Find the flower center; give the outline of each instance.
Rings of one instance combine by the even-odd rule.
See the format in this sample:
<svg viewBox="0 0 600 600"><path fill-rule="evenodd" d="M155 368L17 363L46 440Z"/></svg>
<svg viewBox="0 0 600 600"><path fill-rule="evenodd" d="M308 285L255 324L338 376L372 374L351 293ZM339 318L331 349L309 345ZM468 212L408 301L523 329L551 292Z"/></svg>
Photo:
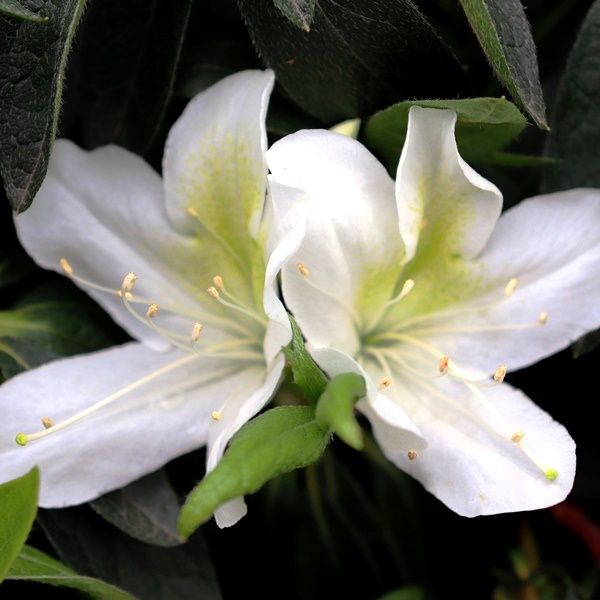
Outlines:
<svg viewBox="0 0 600 600"><path fill-rule="evenodd" d="M187 310L171 306L161 306L149 299L136 295L133 291L138 278L132 271L126 274L119 289L110 288L87 280L77 275L67 259L61 257L60 266L66 275L83 287L117 296L121 299L125 309L135 320L148 327L175 347L186 352L183 356L149 373L91 405L82 411L56 424L50 417L42 417L43 429L31 434L19 433L14 440L22 447L31 441L40 439L67 427L95 413L99 410L158 378L202 358L222 358L232 362L233 366L222 369L217 373L213 371L196 384L205 383L219 375L224 376L239 368L239 363L263 365L265 360L262 346L267 324L267 317L244 303L226 288L222 276L213 276L213 285L207 289L208 295L223 308L221 317L207 312L202 315L202 323L198 320L192 321L193 315ZM190 332L186 334L161 325L157 321L163 311L190 321ZM213 421L219 421L226 404L211 412ZM218 340L204 341L206 328ZM141 305L147 308L141 313L136 307Z"/></svg>

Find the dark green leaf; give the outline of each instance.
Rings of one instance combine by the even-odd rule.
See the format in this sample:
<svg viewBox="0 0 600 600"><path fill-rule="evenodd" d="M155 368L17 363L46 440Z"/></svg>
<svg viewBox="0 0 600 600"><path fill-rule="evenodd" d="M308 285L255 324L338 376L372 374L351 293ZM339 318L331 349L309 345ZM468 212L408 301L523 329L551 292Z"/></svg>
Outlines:
<svg viewBox="0 0 600 600"><path fill-rule="evenodd" d="M360 427L354 416L354 404L366 395L366 387L363 377L355 373L344 373L329 381L317 405L316 412L317 420L330 429L349 445L358 450L362 449L363 441Z"/></svg>
<svg viewBox="0 0 600 600"><path fill-rule="evenodd" d="M130 536L136 539L153 545L167 547L176 546L184 542L177 533L176 529L179 510L179 501L163 470L159 470L121 489L105 495L90 503L92 508L105 519Z"/></svg>
<svg viewBox="0 0 600 600"><path fill-rule="evenodd" d="M289 345L283 349L285 355L291 366L294 381L301 389L305 397L310 403L315 404L323 392L327 383L327 378L312 358L306 349L301 332L294 318L290 316L290 321L292 329L292 339Z"/></svg>
<svg viewBox="0 0 600 600"><path fill-rule="evenodd" d="M410 586L408 587L404 587L387 593L377 600L423 600L425 595L422 589L416 586Z"/></svg>
<svg viewBox="0 0 600 600"><path fill-rule="evenodd" d="M539 76L536 49L527 18L520 0L459 0L485 54L497 77L510 92L513 98L533 119L540 128L548 129L545 113L545 106Z"/></svg>
<svg viewBox="0 0 600 600"><path fill-rule="evenodd" d="M558 92L552 115L552 128L546 152L548 156L561 159L560 164L544 172L543 190L549 192L583 186L600 187L600 78L598 74L600 69L600 1L596 0L583 23L576 42L571 52Z"/></svg>
<svg viewBox="0 0 600 600"><path fill-rule="evenodd" d="M240 0L241 11L259 54L275 72L278 80L296 103L312 115L331 123L354 117L367 115L394 102L407 97L452 97L458 95L464 86L464 74L459 64L411 0L316 0L314 18L309 32L301 30L280 13L271 0Z"/></svg>
<svg viewBox="0 0 600 600"><path fill-rule="evenodd" d="M0 17L0 95L0 170L7 196L14 210L21 212L30 205L45 175L50 151L57 130L67 59L75 31L85 4L85 0L64 0L60 2L44 2L44 11L49 20L42 28L39 24Z"/></svg>
<svg viewBox="0 0 600 600"><path fill-rule="evenodd" d="M162 548L146 544L133 539L110 526L86 506L59 510L41 510L39 516L39 522L62 561L81 574L99 578L117 586L144 600L171 600L175 598L187 599L220 600L221 594L205 541L201 536L193 536L186 545L173 548Z"/></svg>
<svg viewBox="0 0 600 600"><path fill-rule="evenodd" d="M4 287L18 281L34 269L34 263L25 254L17 254L0 259L0 287Z"/></svg>
<svg viewBox="0 0 600 600"><path fill-rule="evenodd" d="M19 478L0 485L0 582L4 579L12 564L27 539L36 515L39 484L39 470L35 467L27 474Z"/></svg>
<svg viewBox="0 0 600 600"><path fill-rule="evenodd" d="M111 585L97 579L79 575L58 561L38 550L26 545L14 562L7 577L8 580L19 580L36 582L55 586L71 588L81 591L94 600L133 600L133 596Z"/></svg>
<svg viewBox="0 0 600 600"><path fill-rule="evenodd" d="M188 0L172 3L155 0L104 0L93 4L86 18L81 53L85 92L83 98L85 116L84 123L85 142L90 147L113 143L123 146L139 154L147 154L160 131L172 92L192 1ZM107 44L107 31L111 35Z"/></svg>
<svg viewBox="0 0 600 600"><path fill-rule="evenodd" d="M311 24L314 18L315 6L316 0L273 0L274 4L283 15L292 23L304 31L309 33Z"/></svg>
<svg viewBox="0 0 600 600"><path fill-rule="evenodd" d="M186 537L210 518L218 507L229 500L257 491L268 481L281 474L313 463L320 457L329 441L329 433L315 418L314 409L304 406L286 406L272 409L250 421L236 434L224 456L218 464L190 493L181 511L178 526L180 534Z"/></svg>
<svg viewBox="0 0 600 600"><path fill-rule="evenodd" d="M525 118L513 104L504 98L476 98L460 100L420 100L401 102L383 110L371 117L366 124L365 133L367 145L384 160L390 171L395 172L406 135L409 109L415 105L425 107L454 110L457 114L456 137L459 150L464 159L470 162L496 162L499 156L512 156L500 153L500 150L521 133L526 124Z"/></svg>
<svg viewBox="0 0 600 600"><path fill-rule="evenodd" d="M36 13L23 6L18 0L0 0L0 14L4 14L15 18L37 23L45 23L49 18Z"/></svg>

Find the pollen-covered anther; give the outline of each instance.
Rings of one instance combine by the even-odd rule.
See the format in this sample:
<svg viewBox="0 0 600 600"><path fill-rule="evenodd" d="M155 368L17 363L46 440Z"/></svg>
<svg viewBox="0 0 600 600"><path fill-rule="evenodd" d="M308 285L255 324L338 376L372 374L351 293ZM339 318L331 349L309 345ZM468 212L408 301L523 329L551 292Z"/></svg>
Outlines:
<svg viewBox="0 0 600 600"><path fill-rule="evenodd" d="M212 286L210 286L207 290L208 294L215 299L219 299L220 295L219 292L216 287Z"/></svg>
<svg viewBox="0 0 600 600"><path fill-rule="evenodd" d="M506 376L507 372L507 366L505 365L499 365L496 369L493 376L494 381L498 383L502 383L504 380Z"/></svg>
<svg viewBox="0 0 600 600"><path fill-rule="evenodd" d="M63 257L63 258L60 259L59 263L62 270L68 275L72 275L73 273L73 269L71 265L67 259Z"/></svg>
<svg viewBox="0 0 600 600"><path fill-rule="evenodd" d="M146 316L151 319L152 318L153 318L158 314L159 310L159 305L155 303L151 303L153 304L150 304L146 312Z"/></svg>
<svg viewBox="0 0 600 600"><path fill-rule="evenodd" d="M301 262L297 264L297 268L300 274L304 277L308 277L310 273L310 272L308 268L304 263Z"/></svg>
<svg viewBox="0 0 600 600"><path fill-rule="evenodd" d="M213 411L211 414L211 419L214 421L219 421L221 418L221 411L217 410L218 411Z"/></svg>
<svg viewBox="0 0 600 600"><path fill-rule="evenodd" d="M389 376L385 376L379 380L378 389L381 390L389 388L392 384L392 380Z"/></svg>
<svg viewBox="0 0 600 600"><path fill-rule="evenodd" d="M197 342L200 338L203 330L203 326L200 322L195 322L192 328L191 336L192 342Z"/></svg>
<svg viewBox="0 0 600 600"><path fill-rule="evenodd" d="M45 429L49 429L54 426L55 423L54 422L50 417L43 417L41 420L42 424Z"/></svg>
<svg viewBox="0 0 600 600"><path fill-rule="evenodd" d="M215 287L219 290L224 290L224 283L222 277L218 275L217 275L213 277L213 282Z"/></svg>
<svg viewBox="0 0 600 600"><path fill-rule="evenodd" d="M407 457L412 461L416 459L418 455L416 451L412 450L409 450L407 453Z"/></svg>
<svg viewBox="0 0 600 600"><path fill-rule="evenodd" d="M440 374L444 375L448 372L449 368L449 364L450 360L448 356L442 356L439 360L438 366L438 370Z"/></svg>
<svg viewBox="0 0 600 600"><path fill-rule="evenodd" d="M518 286L519 282L520 281L516 278L511 278L505 287L504 292L505 297L510 297L515 291Z"/></svg>
<svg viewBox="0 0 600 600"><path fill-rule="evenodd" d="M545 311L541 311L538 316L538 324L543 326L547 324L548 320L549 317L547 312Z"/></svg>
<svg viewBox="0 0 600 600"><path fill-rule="evenodd" d="M519 443L525 436L525 432L521 430L514 432L511 437L511 441L515 443Z"/></svg>
<svg viewBox="0 0 600 600"><path fill-rule="evenodd" d="M190 206L187 206L186 211L189 216L195 219L199 219L199 215L197 211L194 207Z"/></svg>
<svg viewBox="0 0 600 600"><path fill-rule="evenodd" d="M134 272L129 272L124 278L121 287L121 291L126 294L132 291L135 284L137 280L137 276Z"/></svg>

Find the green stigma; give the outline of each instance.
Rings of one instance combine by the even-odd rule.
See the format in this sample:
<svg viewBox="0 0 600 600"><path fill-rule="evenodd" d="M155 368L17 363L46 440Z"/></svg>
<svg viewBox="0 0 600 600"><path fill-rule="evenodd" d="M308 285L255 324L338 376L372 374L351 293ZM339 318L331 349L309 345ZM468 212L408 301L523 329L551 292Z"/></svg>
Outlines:
<svg viewBox="0 0 600 600"><path fill-rule="evenodd" d="M18 433L15 438L16 443L21 446L25 446L28 442L28 437L26 434L22 433Z"/></svg>
<svg viewBox="0 0 600 600"><path fill-rule="evenodd" d="M556 480L559 474L557 470L555 469L547 469L544 474L546 478L550 481L552 481Z"/></svg>

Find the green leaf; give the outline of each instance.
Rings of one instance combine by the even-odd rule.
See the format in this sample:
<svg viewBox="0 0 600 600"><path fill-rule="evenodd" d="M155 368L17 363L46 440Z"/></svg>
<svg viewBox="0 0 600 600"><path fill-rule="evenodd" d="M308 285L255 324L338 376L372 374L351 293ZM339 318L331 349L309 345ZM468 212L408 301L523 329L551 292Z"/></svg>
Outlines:
<svg viewBox="0 0 600 600"><path fill-rule="evenodd" d="M520 105L541 129L549 129L546 121L544 100L539 77L536 49L527 18L520 0L459 0L470 24L496 75L512 95L514 101Z"/></svg>
<svg viewBox="0 0 600 600"><path fill-rule="evenodd" d="M294 318L290 316L290 322L292 329L292 339L289 345L282 350L291 366L294 383L300 387L305 397L311 404L315 404L323 392L327 383L327 378L312 358L306 349L302 334Z"/></svg>
<svg viewBox="0 0 600 600"><path fill-rule="evenodd" d="M24 254L17 254L0 258L0 288L9 285L18 281L35 269L34 264L29 257Z"/></svg>
<svg viewBox="0 0 600 600"><path fill-rule="evenodd" d="M4 14L10 17L18 18L19 19L36 23L44 23L48 21L48 17L43 16L36 13L23 6L18 0L0 0L0 14Z"/></svg>
<svg viewBox="0 0 600 600"><path fill-rule="evenodd" d="M61 560L79 573L98 578L117 586L142 600L163 600L197 598L204 600L221 600L218 582L204 536L194 536L184 545L172 548L163 548L146 544L131 538L108 524L87 506L56 510L40 510L38 521Z"/></svg>
<svg viewBox="0 0 600 600"><path fill-rule="evenodd" d="M189 495L180 513L178 528L181 535L187 537L198 527L208 520L219 506L231 499L255 492L271 479L281 474L313 463L320 457L329 441L329 432L315 418L314 408L303 406L285 406L272 409L250 421L234 436L227 451L215 469L208 473Z"/></svg>
<svg viewBox="0 0 600 600"><path fill-rule="evenodd" d="M305 32L309 32L314 16L316 0L273 0L274 4L281 13L292 23Z"/></svg>
<svg viewBox="0 0 600 600"><path fill-rule="evenodd" d="M570 55L557 93L555 105L552 112L552 129L546 151L547 156L560 159L560 163L554 168L545 170L542 188L545 192L549 192L584 186L589 187L600 187L600 78L598 74L600 70L600 0L596 0L587 14Z"/></svg>
<svg viewBox="0 0 600 600"><path fill-rule="evenodd" d="M187 0L171 3L158 0L104 0L92 3L83 26L80 54L82 63L83 89L82 101L84 138L87 147L93 147L113 143L125 147L138 154L147 155L161 132L166 112L172 93L182 46L187 26L192 0ZM107 44L107 31L111 36Z"/></svg>
<svg viewBox="0 0 600 600"><path fill-rule="evenodd" d="M465 82L464 71L412 0L347 0L342 4L329 0L316 0L314 18L309 32L303 31L289 21L275 6L272 0L240 0L240 7L249 32L260 55L275 72L278 80L297 104L314 116L332 124L347 119L370 114L401 99L412 97L453 97L459 94Z"/></svg>
<svg viewBox="0 0 600 600"><path fill-rule="evenodd" d="M7 196L14 210L20 213L30 205L45 176L50 151L57 131L67 59L73 38L85 4L85 0L64 0L60 2L44 2L44 8L48 21L42 28L36 23L0 18L0 54L2 58L0 72L0 170Z"/></svg>
<svg viewBox="0 0 600 600"><path fill-rule="evenodd" d="M316 412L316 417L322 424L330 429L349 445L358 450L362 449L363 445L362 435L360 427L354 416L354 404L366 395L366 388L364 378L356 373L346 373L337 376L328 383L317 405Z"/></svg>
<svg viewBox="0 0 600 600"><path fill-rule="evenodd" d="M94 578L79 575L55 559L32 547L25 546L14 562L7 577L7 580L16 580L29 581L62 587L72 588L83 592L88 596L96 600L132 600L133 596L114 586Z"/></svg>
<svg viewBox="0 0 600 600"><path fill-rule="evenodd" d="M503 98L477 98L456 100L423 100L407 101L396 104L377 113L368 120L365 129L366 143L375 153L381 156L391 172L395 172L406 135L409 109L413 106L453 110L457 113L456 136L459 151L466 162L496 162L501 150L513 139L520 134L526 124L526 120L514 104Z"/></svg>
<svg viewBox="0 0 600 600"><path fill-rule="evenodd" d="M91 502L90 505L99 515L130 536L143 542L157 546L170 547L183 543L176 530L179 507L179 502L176 494L163 470L159 470L134 482L123 488L105 495Z"/></svg>
<svg viewBox="0 0 600 600"><path fill-rule="evenodd" d="M37 502L39 487L39 472L36 466L25 475L19 478L0 485L0 582L4 579L12 564L27 539L37 512Z"/></svg>

